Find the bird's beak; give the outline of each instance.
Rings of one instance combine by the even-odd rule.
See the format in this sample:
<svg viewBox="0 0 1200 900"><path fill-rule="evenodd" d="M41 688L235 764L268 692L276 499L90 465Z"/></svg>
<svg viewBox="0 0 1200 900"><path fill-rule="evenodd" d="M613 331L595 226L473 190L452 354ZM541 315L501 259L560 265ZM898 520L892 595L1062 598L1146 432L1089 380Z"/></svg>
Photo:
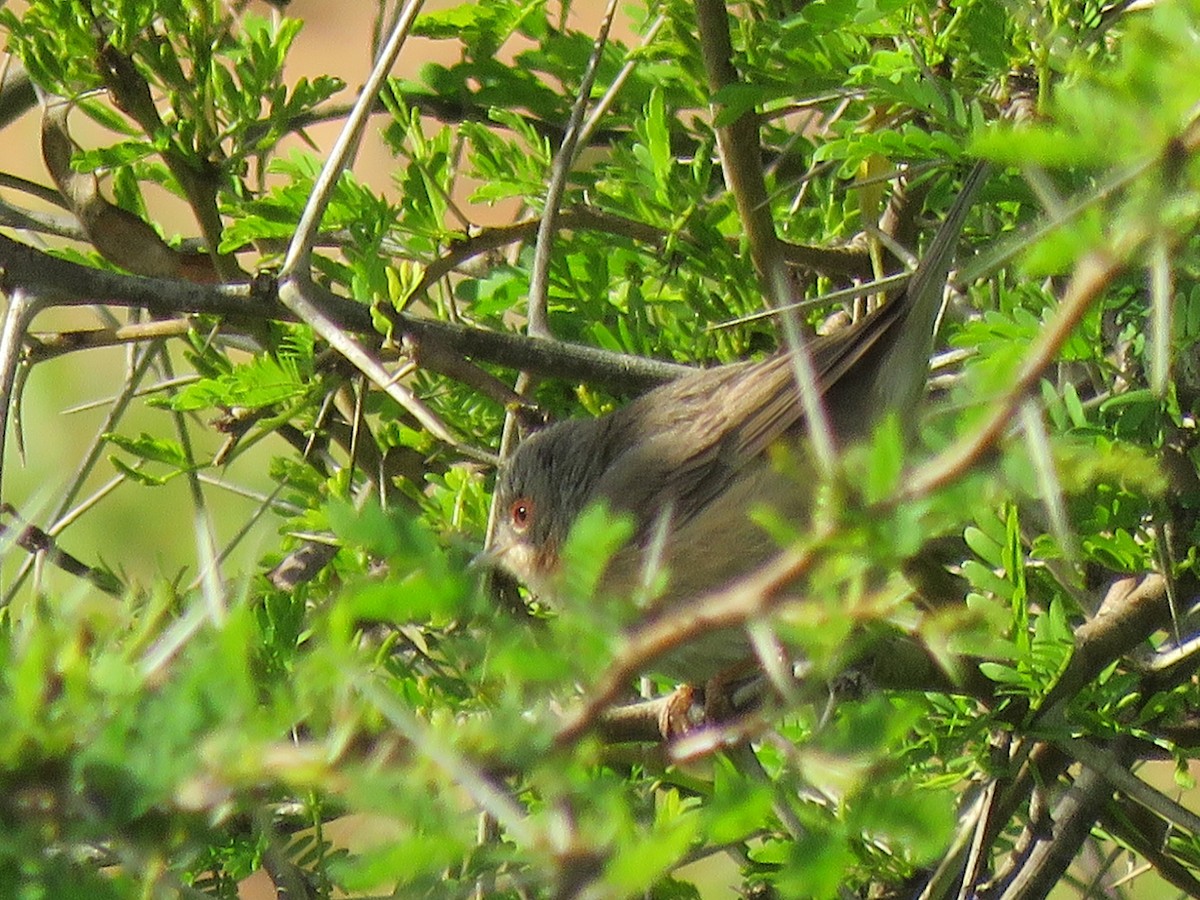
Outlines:
<svg viewBox="0 0 1200 900"><path fill-rule="evenodd" d="M485 573L500 568L504 550L493 545L485 548L473 556L468 565L468 571L475 573Z"/></svg>

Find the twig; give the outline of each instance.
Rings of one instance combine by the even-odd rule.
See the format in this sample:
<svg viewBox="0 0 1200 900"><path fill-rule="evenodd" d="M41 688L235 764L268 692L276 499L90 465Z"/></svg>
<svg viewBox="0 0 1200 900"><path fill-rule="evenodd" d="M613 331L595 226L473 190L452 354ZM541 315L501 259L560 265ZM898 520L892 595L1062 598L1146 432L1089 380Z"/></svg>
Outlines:
<svg viewBox="0 0 1200 900"><path fill-rule="evenodd" d="M129 370L121 393L115 398L109 411L88 448L82 457L70 481L48 519L52 523L48 530L52 534L57 534L57 522L70 508L77 494L89 477L106 444L104 435L114 430L146 373L156 350L155 343L140 348L140 353L135 359ZM7 606L13 599L31 570L31 564L27 561L18 571L0 601L0 607Z"/></svg>
<svg viewBox="0 0 1200 900"><path fill-rule="evenodd" d="M25 358L31 365L76 351L115 346L163 337L174 337L186 335L194 325L186 318L175 318L132 323L115 328L86 329L47 333L27 333L26 338L28 345L25 352Z"/></svg>
<svg viewBox="0 0 1200 900"><path fill-rule="evenodd" d="M13 543L34 555L44 555L51 564L73 576L87 580L104 592L119 597L123 591L122 585L108 572L88 565L59 547L53 536L36 526L23 521L10 503L0 504L0 512L13 516L21 527L12 538ZM9 527L0 522L0 539L10 532Z"/></svg>
<svg viewBox="0 0 1200 900"><path fill-rule="evenodd" d="M232 254L218 252L223 227L217 204L217 167L206 160L202 162L188 157L168 143L161 153L161 158L175 179L195 215L209 252L213 267L220 280L231 282L245 276ZM130 58L126 56L103 35L97 35L99 69L114 104L139 125L149 140L153 141L168 130L152 98L149 84Z"/></svg>
<svg viewBox="0 0 1200 900"><path fill-rule="evenodd" d="M0 478L3 473L5 465L6 438L10 411L16 401L13 395L17 369L20 362L22 341L31 321L45 306L44 300L36 293L18 287L9 291L9 304L4 316L0 339ZM0 497L4 496L0 489Z"/></svg>
<svg viewBox="0 0 1200 900"><path fill-rule="evenodd" d="M338 179L349 164L367 121L373 100L396 59L422 4L421 0L410 0L405 5L387 42L361 91L358 99L317 180L285 259L280 277L279 301L411 415L434 436L467 457L490 463L496 461L492 454L463 443L412 390L396 381L375 358L335 321L325 306L328 295L315 290L311 277L311 253L317 230Z"/></svg>
<svg viewBox="0 0 1200 900"><path fill-rule="evenodd" d="M336 184L344 171L349 168L360 141L373 105L409 34L411 28L423 4L423 0L407 0L356 101L313 186L309 200L302 213L282 267L280 278L284 280L294 277L308 278L311 271L311 256L314 240Z"/></svg>
<svg viewBox="0 0 1200 900"><path fill-rule="evenodd" d="M1069 524L1062 485L1056 469L1049 437L1046 431L1041 410L1032 399L1026 399L1019 407L1020 426L1024 435L1028 454L1038 481L1042 502L1046 509L1051 531L1057 542L1067 565L1072 567L1064 573L1069 577L1074 575L1077 583L1081 581L1074 567L1078 561L1078 548Z"/></svg>
<svg viewBox="0 0 1200 900"><path fill-rule="evenodd" d="M839 290L829 292L813 298L791 302L777 309L768 309L708 325L705 331L715 331L777 316L785 312L821 307L843 300L855 299L877 293L886 288L900 287L912 279L912 272L903 272Z"/></svg>
<svg viewBox="0 0 1200 900"><path fill-rule="evenodd" d="M309 874L305 870L288 859L286 853L272 840L268 839L267 845L262 854L262 864L275 889L277 900L317 900L323 895L311 882Z"/></svg>
<svg viewBox="0 0 1200 900"><path fill-rule="evenodd" d="M58 191L52 188L7 172L0 172L0 186L27 193L43 202L65 210L69 210L69 206ZM5 202L0 208L4 209L6 215L26 215L37 219L37 214L30 211L20 210ZM76 225L76 233L82 241L86 239ZM60 224L66 226L65 222Z"/></svg>
<svg viewBox="0 0 1200 900"><path fill-rule="evenodd" d="M1052 816L1052 836L1048 839L1037 841L1025 862L1002 894L1000 900L1028 900L1044 898L1059 880L1078 852L1080 846L1090 833L1094 821L1108 794L1108 787L1104 777L1086 767L1079 777L1057 804Z"/></svg>
<svg viewBox="0 0 1200 900"><path fill-rule="evenodd" d="M716 127L717 142L725 178L737 206L751 256L768 306L778 308L785 306L791 297L762 169L758 116L755 110L747 109L726 125ZM784 310L781 321L786 344L790 352L814 460L823 479L829 477L835 469L834 439L827 415L816 388L817 378L796 313ZM701 50L711 98L737 83L740 78L732 63L733 51L729 30L729 12L723 0L695 0ZM711 100L714 119L719 121L725 111L723 105Z"/></svg>
<svg viewBox="0 0 1200 900"><path fill-rule="evenodd" d="M518 803L494 785L487 774L473 765L456 749L447 745L443 739L391 693L370 681L359 687L359 691L417 752L448 774L482 810L492 816L504 829L509 838L526 847L532 846L536 836L534 825Z"/></svg>
<svg viewBox="0 0 1200 900"><path fill-rule="evenodd" d="M403 340L402 348L417 366L444 374L465 385L469 386L482 395L505 407L525 405L529 402L502 381L481 368L472 364L441 341L435 338L422 339L411 336Z"/></svg>
<svg viewBox="0 0 1200 900"><path fill-rule="evenodd" d="M700 636L741 625L753 617L762 616L779 601L779 594L806 571L814 560L814 548L828 539L831 530L827 526L811 538L810 544L803 550L784 550L759 569L725 589L695 599L684 606L645 623L629 634L626 645L577 708L566 715L555 739L560 745L571 744L595 726L604 711L621 692L633 677L666 652Z"/></svg>
<svg viewBox="0 0 1200 900"><path fill-rule="evenodd" d="M905 479L906 488L898 499L911 500L925 496L955 480L976 464L1008 428L1020 403L1052 363L1080 320L1123 266L1140 241L1132 237L1123 242L1121 248L1113 252L1094 251L1080 261L1056 315L1040 332L1015 379L1013 387L993 404L991 414L968 435L922 466Z"/></svg>
<svg viewBox="0 0 1200 900"><path fill-rule="evenodd" d="M1159 876L1191 897L1200 897L1200 882L1188 867L1167 853L1161 840L1154 840L1158 835L1138 827L1139 823L1113 810L1111 804L1101 813L1099 824L1119 841L1133 850L1147 860L1147 864L1120 878L1109 885L1111 891L1137 877L1152 870Z"/></svg>
<svg viewBox="0 0 1200 900"><path fill-rule="evenodd" d="M198 466L186 417L181 410L171 408L170 412L184 460L184 473L193 505L195 533L198 551L197 565L199 573L196 583L203 586L202 594L208 607L211 621L217 626L224 623L227 613L225 602L225 590L219 569L215 528L198 474ZM162 340L157 344L162 373L168 381L174 381L175 375L166 343ZM167 391L169 398L178 395L174 387Z"/></svg>
<svg viewBox="0 0 1200 900"><path fill-rule="evenodd" d="M575 161L581 126L617 6L617 0L609 0L601 22L600 30L594 42L592 54L584 71L562 143L554 158L541 219L538 229L527 306L527 331L531 336L551 338L547 311L548 301L548 275L551 258L551 245L557 225L558 208L565 190L567 177Z"/></svg>
<svg viewBox="0 0 1200 900"><path fill-rule="evenodd" d="M993 802L996 782L992 779L983 790L968 788L977 792L972 802L959 817L959 824L950 846L932 873L916 900L945 900L956 883L962 883L957 900L969 900L970 894L964 893L971 878L972 862L982 850L982 838L987 811Z"/></svg>
<svg viewBox="0 0 1200 900"><path fill-rule="evenodd" d="M1112 750L1094 746L1080 739L1063 738L1054 742L1066 753L1103 778L1115 789L1169 822L1177 828L1189 832L1194 837L1200 836L1200 815L1194 813L1155 789L1131 773Z"/></svg>
<svg viewBox="0 0 1200 900"><path fill-rule="evenodd" d="M1105 667L1122 656L1169 620L1165 579L1156 573L1140 577L1120 579L1111 586L1097 614L1076 630L1074 651L1066 667L1042 700L1042 704L1030 724L1034 726L1043 718L1056 714L1061 705L1071 699Z"/></svg>
<svg viewBox="0 0 1200 900"><path fill-rule="evenodd" d="M51 256L0 234L0 290L10 291L21 288L44 299L50 306L81 306L98 304L143 308L163 318L192 313L255 321L296 321L298 316L280 303L273 284L210 286L168 279L133 276L93 268ZM466 356L560 378L587 381L623 391L646 389L690 371L686 366L564 342L544 340L432 320L392 311L391 318L397 335L433 336ZM310 284L307 292L318 295L324 312L342 329L358 334L377 336L369 307Z"/></svg>
<svg viewBox="0 0 1200 900"><path fill-rule="evenodd" d="M0 224L6 227L45 235L46 234L78 241L87 241L86 232L78 225L77 221L31 210L21 209L0 199Z"/></svg>
<svg viewBox="0 0 1200 900"><path fill-rule="evenodd" d="M436 438L466 456L480 461L494 464L496 458L492 454L463 443L410 388L397 382L378 360L335 322L326 316L315 299L317 295L310 280L293 277L286 279L280 284L279 295L282 302L377 386L409 413Z"/></svg>

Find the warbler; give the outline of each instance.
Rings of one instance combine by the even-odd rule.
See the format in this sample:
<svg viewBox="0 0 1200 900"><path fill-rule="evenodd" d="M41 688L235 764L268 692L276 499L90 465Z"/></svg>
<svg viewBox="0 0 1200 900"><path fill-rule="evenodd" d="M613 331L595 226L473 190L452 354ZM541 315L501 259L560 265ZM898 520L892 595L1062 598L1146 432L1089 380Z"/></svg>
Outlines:
<svg viewBox="0 0 1200 900"><path fill-rule="evenodd" d="M678 610L691 599L727 586L778 552L778 544L749 514L762 506L787 520L802 523L811 507L814 478L807 484L773 466L768 450L783 440L804 454L806 422L791 360L786 351L766 359L699 370L658 387L604 417L561 421L529 436L503 466L496 489L497 523L488 558L524 583L541 601L561 606L560 555L572 527L585 509L598 502L633 517L634 536L608 563L597 590L608 596L635 593L652 564L668 573L666 587L654 600L650 616ZM839 448L867 437L889 409L911 421L927 380L935 323L959 234L987 170L981 163L974 168L903 292L853 325L807 343L831 431ZM747 637L738 628L726 630L676 649L655 664L661 673L697 684L752 655Z"/></svg>

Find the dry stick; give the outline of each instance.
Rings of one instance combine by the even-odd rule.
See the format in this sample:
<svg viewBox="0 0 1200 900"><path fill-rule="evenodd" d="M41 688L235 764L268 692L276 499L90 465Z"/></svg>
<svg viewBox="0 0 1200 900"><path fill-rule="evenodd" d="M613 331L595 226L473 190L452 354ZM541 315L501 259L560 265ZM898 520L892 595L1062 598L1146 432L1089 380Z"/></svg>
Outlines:
<svg viewBox="0 0 1200 900"><path fill-rule="evenodd" d="M114 476L57 519L48 533L53 539L108 496L127 480L128 476L123 472Z"/></svg>
<svg viewBox="0 0 1200 900"><path fill-rule="evenodd" d="M412 390L396 382L378 360L337 324L323 302L327 295L315 289L311 276L312 249L319 225L341 173L348 168L365 127L373 101L396 59L422 4L421 0L409 0L404 8L319 176L289 248L280 277L279 298L282 303L411 415L435 437L465 456L494 464L493 455L463 443Z"/></svg>
<svg viewBox="0 0 1200 900"><path fill-rule="evenodd" d="M779 307L787 300L786 295L777 295L773 273L781 268L778 241L762 170L758 113L749 108L725 125L714 124L725 180L734 198L743 225L751 258L770 306ZM724 0L696 0L695 6L700 38L700 47L707 78L711 109L715 123L726 114L726 108L713 99L722 91L738 85L741 77L732 63L733 51L729 28L729 12Z"/></svg>
<svg viewBox="0 0 1200 900"><path fill-rule="evenodd" d="M548 298L548 278L553 238L557 225L558 208L565 190L567 178L575 161L580 135L580 129L615 14L618 0L609 0L593 47L592 54L585 69L562 143L554 158L541 221L538 228L528 300L527 331L533 337L552 338L547 314Z"/></svg>
<svg viewBox="0 0 1200 900"><path fill-rule="evenodd" d="M43 297L49 306L105 305L144 308L164 318L188 313L249 319L295 321L299 317L280 303L270 288L264 290L249 285L209 286L174 280L126 275L93 268L50 256L0 234L0 289L13 290L16 286ZM583 345L539 339L430 320L393 312L396 334L440 340L464 355L513 368L604 385L622 391L645 389L670 380L691 370L687 366L625 354L614 353ZM377 336L369 307L310 284L307 292L315 295L323 312L343 330Z"/></svg>
<svg viewBox="0 0 1200 900"><path fill-rule="evenodd" d="M1148 267L1151 304L1150 349L1151 389L1156 397L1163 398L1167 392L1170 369L1173 300L1175 295L1167 242L1157 235L1152 244Z"/></svg>
<svg viewBox="0 0 1200 900"><path fill-rule="evenodd" d="M49 518L51 525L47 532L55 536L58 532L58 520L70 509L75 498L90 475L106 444L105 434L114 430L146 373L156 352L156 343L141 347L140 357L136 358L127 375L125 385L114 401L108 414L100 425L94 438ZM13 581L0 600L0 609L10 603L32 569L32 560L26 560L15 575Z"/></svg>
<svg viewBox="0 0 1200 900"><path fill-rule="evenodd" d="M415 366L441 373L466 386L504 407L525 405L526 401L505 382L478 366L471 364L460 354L453 351L442 342L435 340L424 340L406 335L402 340L401 351L409 357Z"/></svg>
<svg viewBox="0 0 1200 900"><path fill-rule="evenodd" d="M1093 858L1088 861L1089 868L1086 883L1079 879L1083 900L1102 896L1105 881L1109 879L1113 869L1126 852L1126 848L1119 845L1114 846L1110 843L1106 853L1098 840L1093 834L1087 842Z"/></svg>
<svg viewBox="0 0 1200 900"><path fill-rule="evenodd" d="M279 293L281 301L378 387L410 414L436 438L467 457L491 464L497 462L492 454L462 442L410 388L395 381L389 372L361 345L322 311L319 301L320 296L306 274L303 278L294 276L281 281Z"/></svg>
<svg viewBox="0 0 1200 900"><path fill-rule="evenodd" d="M993 404L992 412L982 424L937 457L920 467L904 480L906 488L896 499L902 501L921 498L947 485L965 473L995 444L1010 424L1018 406L1052 363L1076 326L1112 279L1118 274L1141 241L1140 237L1127 239L1120 248L1112 251L1097 250L1090 253L1079 262L1057 314L1039 334L1016 377L1013 388Z"/></svg>
<svg viewBox="0 0 1200 900"><path fill-rule="evenodd" d="M1147 674L1153 689L1163 689L1163 686L1175 686L1190 678L1195 671L1200 668L1200 635L1193 635L1183 641L1160 650L1145 661L1144 670Z"/></svg>
<svg viewBox="0 0 1200 900"><path fill-rule="evenodd" d="M1038 842L1001 896L1001 900L1031 900L1045 897L1062 876L1076 855L1080 846L1090 833L1098 811L1107 799L1108 787L1103 777L1086 767L1057 805L1052 816L1052 838Z"/></svg>
<svg viewBox="0 0 1200 900"><path fill-rule="evenodd" d="M30 77L22 62L8 52L0 66L0 128L6 127L30 109L36 104L36 94Z"/></svg>
<svg viewBox="0 0 1200 900"><path fill-rule="evenodd" d="M566 715L556 737L558 744L569 744L580 738L598 723L604 711L632 679L650 663L669 650L717 630L742 624L751 618L765 614L778 602L780 593L808 570L814 560L814 549L829 539L833 532L831 526L818 527L805 549L787 549L756 571L727 588L698 598L676 612L648 622L630 633L626 645L578 707Z"/></svg>
<svg viewBox="0 0 1200 900"><path fill-rule="evenodd" d="M41 202L69 212L69 206L57 189L21 177L7 172L0 172L0 186L29 194ZM77 220L72 215L71 218L57 218L45 221L53 228L74 229L80 240L86 240ZM15 209L6 202L0 206L8 215L10 210L15 214L32 216L35 221L44 221L39 215L24 209Z"/></svg>
<svg viewBox="0 0 1200 900"><path fill-rule="evenodd" d="M19 364L23 339L31 321L45 306L45 301L37 294L18 287L9 291L9 305L4 317L0 340L0 479L4 471L6 442L9 414L14 402L13 389Z"/></svg>
<svg viewBox="0 0 1200 900"><path fill-rule="evenodd" d="M542 218L530 218L512 224L492 227L453 242L441 256L427 264L411 296L421 296L437 281L474 257L530 238L537 234ZM581 206L558 210L557 230L586 229L623 237L658 248L669 236L666 230L605 211ZM871 274L869 260L865 252L852 246L828 247L781 242L781 251L787 263L832 276L867 277ZM735 246L738 239L731 238L728 243Z"/></svg>
<svg viewBox="0 0 1200 900"><path fill-rule="evenodd" d="M27 365L18 365L15 374L15 378L10 392L14 400L10 409L11 425L18 455L24 465L26 458L26 449L23 418L23 404L25 389L33 368Z"/></svg>
<svg viewBox="0 0 1200 900"><path fill-rule="evenodd" d="M768 306L781 309L789 300L788 281L763 176L758 113L748 108L728 125L716 128L717 143L725 179L737 205L740 219L746 230L747 242ZM832 431L816 387L817 379L795 311L783 311L782 322L786 346L790 350L813 455L823 477L831 476L836 462ZM732 63L733 51L729 30L729 13L724 0L696 0L695 5L700 35L700 47L711 97L715 98L720 91L737 84L739 76ZM724 113L724 106L710 100L715 121Z"/></svg>
<svg viewBox="0 0 1200 900"><path fill-rule="evenodd" d="M1192 812L1135 776L1125 767L1111 750L1096 747L1083 740L1064 738L1054 742L1065 753L1102 777L1115 789L1165 819L1179 829L1189 831L1193 838L1200 836L1200 816Z"/></svg>
<svg viewBox="0 0 1200 900"><path fill-rule="evenodd" d="M194 323L185 318L175 318L133 323L112 328L85 329L46 333L26 333L29 344L25 354L26 360L32 364L49 360L76 351L116 346L163 337L177 337L187 335Z"/></svg>

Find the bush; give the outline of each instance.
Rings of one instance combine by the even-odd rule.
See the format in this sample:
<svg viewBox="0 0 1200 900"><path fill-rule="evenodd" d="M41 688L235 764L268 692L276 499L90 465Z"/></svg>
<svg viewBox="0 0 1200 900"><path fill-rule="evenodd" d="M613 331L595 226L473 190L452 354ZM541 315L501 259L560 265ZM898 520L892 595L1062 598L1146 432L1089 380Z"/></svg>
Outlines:
<svg viewBox="0 0 1200 900"><path fill-rule="evenodd" d="M7 435L14 442L21 389L49 361L71 353L98 384L112 378L101 434L60 443L79 452L64 484L6 506L3 640L0 640L0 895L35 896L231 896L261 869L280 896L1025 897L1113 890L1136 877L1149 897L1166 888L1200 896L1200 821L1188 806L1196 740L1195 640L1199 7L755 0L726 10L710 0L623 11L608 39L575 28L578 10L498 0L423 12L411 27L456 49L452 62L371 89L367 111L398 160L394 191L380 192L333 153L289 151L280 143L320 120L346 117L334 77L288 80L283 65L302 22L245 3L39 0L0 13L10 53L0 94L0 122L41 115L41 150L53 188L4 174L0 283L8 300L0 357ZM808 668L798 681L779 675L733 718L717 716L670 743L656 738L663 702L632 690L658 651L629 604L545 608L506 583L484 584L470 561L483 544L504 420L601 415L689 366L764 357L781 344L763 297L800 296L803 330L833 329L887 286L843 291L921 259L971 162L992 164L959 242L927 404L897 411L862 446L847 450L815 490L814 525L774 522L789 588L775 595L749 589L722 610L765 645L783 642ZM141 577L136 532L163 526L196 547L186 571ZM589 515L571 540L579 577L594 579L617 540L610 517ZM156 185L184 203L194 221L186 236L171 234L149 211ZM278 525L271 548L256 562L229 555L261 519ZM215 502L240 472L256 498L253 512ZM90 508L116 508L123 534L88 530ZM96 365L103 348L128 347L122 371ZM33 321L47 310L81 307L46 332ZM382 46L403 14L380 5ZM509 223L478 226L489 205L513 213ZM653 676L637 683L656 698L671 685Z"/></svg>

